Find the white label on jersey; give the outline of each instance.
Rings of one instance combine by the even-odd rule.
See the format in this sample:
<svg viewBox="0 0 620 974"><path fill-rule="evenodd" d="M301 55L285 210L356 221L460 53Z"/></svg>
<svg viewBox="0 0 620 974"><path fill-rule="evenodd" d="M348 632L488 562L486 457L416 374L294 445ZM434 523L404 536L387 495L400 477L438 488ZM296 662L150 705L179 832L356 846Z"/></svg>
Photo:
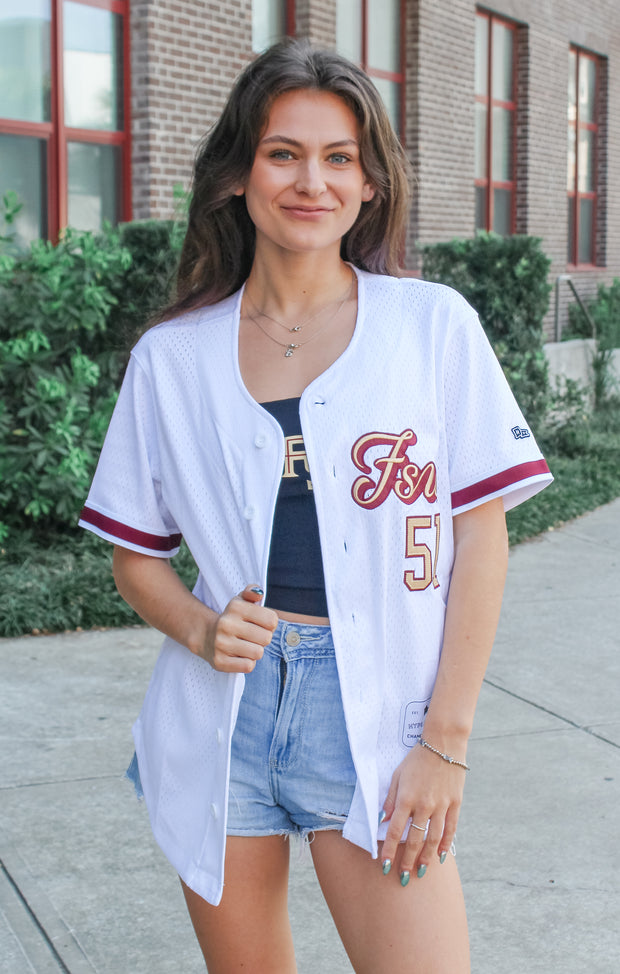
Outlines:
<svg viewBox="0 0 620 974"><path fill-rule="evenodd" d="M403 709L402 734L402 743L407 747L413 747L417 742L421 736L425 718L430 702L430 698L424 701L415 701L407 703Z"/></svg>

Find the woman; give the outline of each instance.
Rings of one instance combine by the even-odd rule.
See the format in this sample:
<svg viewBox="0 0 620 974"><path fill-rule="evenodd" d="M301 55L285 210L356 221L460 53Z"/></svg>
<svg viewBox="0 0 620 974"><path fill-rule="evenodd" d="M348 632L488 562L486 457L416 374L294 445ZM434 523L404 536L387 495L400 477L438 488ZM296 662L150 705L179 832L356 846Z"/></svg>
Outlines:
<svg viewBox="0 0 620 974"><path fill-rule="evenodd" d="M289 834L308 836L318 878L353 967L360 974L400 971L460 974L469 970L466 922L453 848L466 771L466 744L499 613L507 556L504 510L539 491L551 478L471 308L450 289L396 276L409 201L406 162L375 89L362 71L334 54L289 41L271 48L244 71L198 157L176 302L135 347L81 523L115 543L114 574L121 595L166 637L134 734L140 779L156 838L180 875L193 924L210 974L236 971L289 974L296 969L287 910ZM168 564L184 535L201 572L191 595Z"/></svg>

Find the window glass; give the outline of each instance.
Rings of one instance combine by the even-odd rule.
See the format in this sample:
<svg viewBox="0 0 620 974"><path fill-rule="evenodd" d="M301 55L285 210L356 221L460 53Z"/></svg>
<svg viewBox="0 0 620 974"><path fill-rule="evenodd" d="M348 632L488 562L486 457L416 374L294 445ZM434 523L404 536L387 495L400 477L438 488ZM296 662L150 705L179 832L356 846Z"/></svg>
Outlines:
<svg viewBox="0 0 620 974"><path fill-rule="evenodd" d="M368 65L372 68L395 72L399 72L400 62L400 0L368 0Z"/></svg>
<svg viewBox="0 0 620 974"><path fill-rule="evenodd" d="M487 106L477 101L475 107L475 179L484 179L488 177L487 170Z"/></svg>
<svg viewBox="0 0 620 974"><path fill-rule="evenodd" d="M286 35L286 11L285 0L252 0L252 50L259 53Z"/></svg>
<svg viewBox="0 0 620 974"><path fill-rule="evenodd" d="M476 186L475 189L475 228L478 230L484 230L486 227L487 216L486 211L486 187Z"/></svg>
<svg viewBox="0 0 620 974"><path fill-rule="evenodd" d="M568 117L569 121L575 122L577 115L577 104L576 81L577 68L575 51L571 50L569 53L569 74L568 97Z"/></svg>
<svg viewBox="0 0 620 974"><path fill-rule="evenodd" d="M50 120L50 38L51 0L0 0L0 117L32 122L45 122Z"/></svg>
<svg viewBox="0 0 620 974"><path fill-rule="evenodd" d="M575 188L576 170L576 131L574 126L569 126L568 133L568 155L567 178L567 188L569 192L574 192Z"/></svg>
<svg viewBox="0 0 620 974"><path fill-rule="evenodd" d="M578 251L578 259L579 263L593 263L593 229L594 207L594 199L579 199L579 228Z"/></svg>
<svg viewBox="0 0 620 974"><path fill-rule="evenodd" d="M336 13L336 28L337 50L344 56L357 63L361 62L362 56L361 48L362 30L362 5L360 0L337 0Z"/></svg>
<svg viewBox="0 0 620 974"><path fill-rule="evenodd" d="M15 244L22 249L35 239L47 236L45 142L36 138L0 134L0 197L8 190L14 190L23 206L11 228L16 231Z"/></svg>
<svg viewBox="0 0 620 974"><path fill-rule="evenodd" d="M109 11L65 0L64 5L64 84L65 124L70 127L86 129L117 130L122 128L121 27L121 18Z"/></svg>
<svg viewBox="0 0 620 974"><path fill-rule="evenodd" d="M400 86L397 82L393 82L382 78L373 77L372 81L379 92L385 105L393 127L396 133L400 135Z"/></svg>
<svg viewBox="0 0 620 974"><path fill-rule="evenodd" d="M594 60L589 57L582 56L580 59L579 70L579 113L581 122L595 122L596 73L596 65Z"/></svg>
<svg viewBox="0 0 620 974"><path fill-rule="evenodd" d="M497 100L508 101L513 101L513 31L501 22L493 21L492 28L492 97Z"/></svg>
<svg viewBox="0 0 620 974"><path fill-rule="evenodd" d="M476 15L475 56L475 95L486 96L488 93L488 18Z"/></svg>
<svg viewBox="0 0 620 974"><path fill-rule="evenodd" d="M118 197L120 162L120 149L114 146L71 142L67 145L68 153L68 224L81 230L99 230L105 220L115 224L120 218L120 201Z"/></svg>
<svg viewBox="0 0 620 974"><path fill-rule="evenodd" d="M568 238L567 261L571 264L574 260L573 245L575 226L575 212L576 200L572 197L568 197Z"/></svg>
<svg viewBox="0 0 620 974"><path fill-rule="evenodd" d="M511 233L512 219L512 190L495 188L493 192L493 202L494 206L493 217L493 230L497 233L506 236Z"/></svg>
<svg viewBox="0 0 620 974"><path fill-rule="evenodd" d="M512 180L513 158L512 144L513 122L513 111L495 105L492 110L492 177L495 182L504 182Z"/></svg>
<svg viewBox="0 0 620 974"><path fill-rule="evenodd" d="M579 136L578 177L578 192L593 192L595 188L594 183L594 164L595 132L589 129L580 129Z"/></svg>

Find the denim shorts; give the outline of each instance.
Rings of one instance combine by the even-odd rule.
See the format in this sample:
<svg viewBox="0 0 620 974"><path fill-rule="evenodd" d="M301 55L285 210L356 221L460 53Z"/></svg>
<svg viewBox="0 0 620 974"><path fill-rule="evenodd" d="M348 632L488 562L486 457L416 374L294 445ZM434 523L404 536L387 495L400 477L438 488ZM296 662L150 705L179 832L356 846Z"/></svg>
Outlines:
<svg viewBox="0 0 620 974"><path fill-rule="evenodd" d="M258 836L277 834L307 834L314 831L343 828L357 781L348 741L332 637L330 627L285 622L280 620L271 641L252 673L246 675L244 691L232 740L230 784L227 831L229 835Z"/></svg>
<svg viewBox="0 0 620 974"><path fill-rule="evenodd" d="M330 829L342 830L348 814L356 784L356 774L348 742L332 637L330 627L291 623L280 620L269 645L251 673L247 675L231 746L231 764L227 834L243 836L259 836L277 834L299 834L304 837L311 832ZM138 798L144 797L135 752L126 775L133 784Z"/></svg>

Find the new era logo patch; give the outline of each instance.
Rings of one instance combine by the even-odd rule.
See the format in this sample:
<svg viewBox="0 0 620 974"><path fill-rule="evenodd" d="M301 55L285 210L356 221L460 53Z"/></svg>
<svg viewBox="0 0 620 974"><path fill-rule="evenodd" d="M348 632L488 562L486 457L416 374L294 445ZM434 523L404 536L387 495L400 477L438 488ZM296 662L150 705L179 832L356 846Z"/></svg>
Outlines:
<svg viewBox="0 0 620 974"><path fill-rule="evenodd" d="M524 438L530 437L530 431L526 428L521 428L516 426L511 429L511 431L514 437L518 440Z"/></svg>

